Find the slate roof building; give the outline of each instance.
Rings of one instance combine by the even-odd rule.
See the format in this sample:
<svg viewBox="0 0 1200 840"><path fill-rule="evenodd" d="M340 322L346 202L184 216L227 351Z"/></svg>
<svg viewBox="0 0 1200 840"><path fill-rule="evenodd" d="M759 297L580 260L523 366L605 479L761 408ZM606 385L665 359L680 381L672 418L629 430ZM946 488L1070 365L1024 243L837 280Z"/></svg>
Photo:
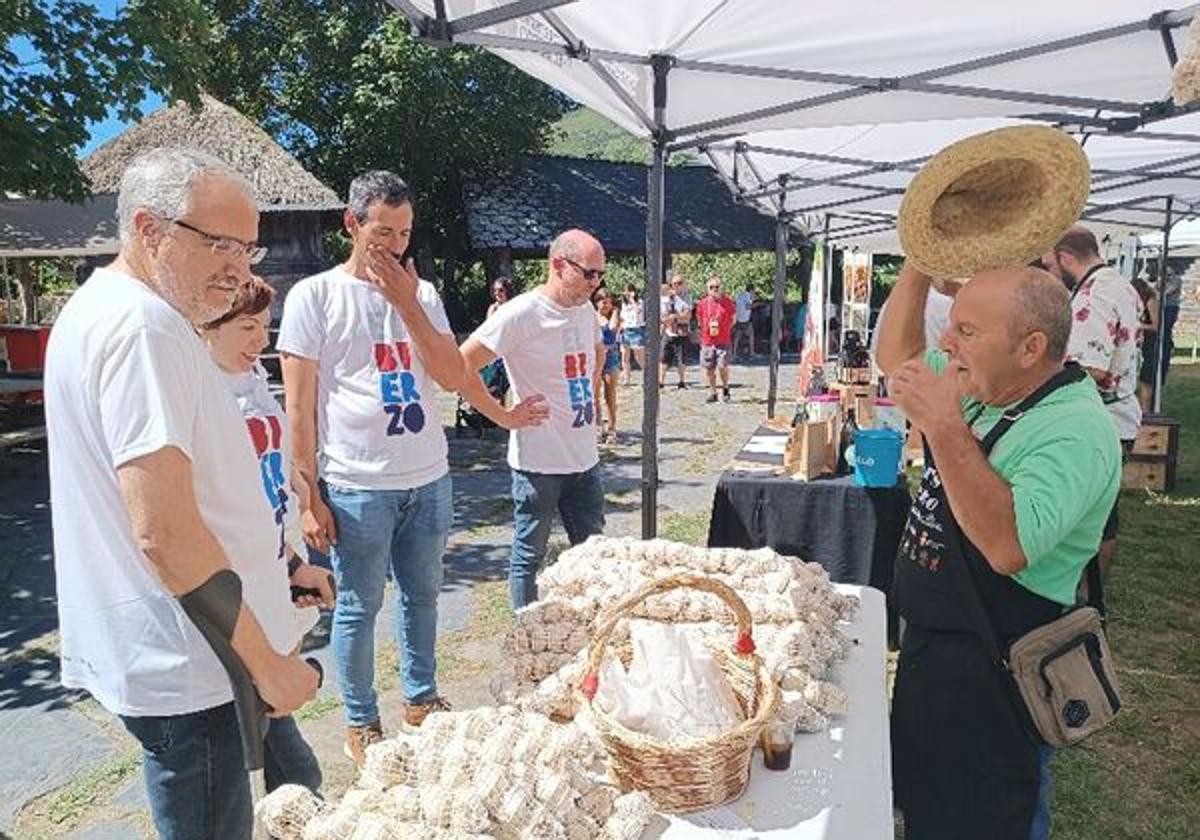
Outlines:
<svg viewBox="0 0 1200 840"><path fill-rule="evenodd" d="M490 273L511 273L511 260L544 257L554 235L569 227L581 227L597 235L610 255L642 254L645 250L647 202L647 169L646 165L554 156L532 156L514 173L467 182L464 192L469 237L473 252L484 257ZM668 252L717 252L773 249L775 222L750 206L737 203L715 171L705 166L669 167L666 174L666 206L665 247Z"/></svg>

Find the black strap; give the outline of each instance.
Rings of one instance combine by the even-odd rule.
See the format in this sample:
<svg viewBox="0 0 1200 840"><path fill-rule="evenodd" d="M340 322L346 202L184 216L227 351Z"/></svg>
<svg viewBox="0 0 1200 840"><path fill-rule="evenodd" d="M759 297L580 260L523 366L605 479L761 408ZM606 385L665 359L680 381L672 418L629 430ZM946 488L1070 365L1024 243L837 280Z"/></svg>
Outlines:
<svg viewBox="0 0 1200 840"><path fill-rule="evenodd" d="M947 548L953 547L959 553L959 562L950 564L965 596L964 605L969 619L993 662L1003 670L1008 671L1008 664L977 587L966 564L965 542L954 515L945 516L946 523L945 536ZM1022 416L1055 390L1086 378L1087 374L1077 363L1069 362L1061 370L1014 407L1007 410L979 444L986 457L1000 438ZM941 503L950 511L949 502L943 481L940 489Z"/></svg>
<svg viewBox="0 0 1200 840"><path fill-rule="evenodd" d="M1079 280L1071 291L1071 300L1073 301L1077 294L1081 291L1083 287L1091 278L1094 273L1105 267L1105 264L1101 263L1091 267Z"/></svg>

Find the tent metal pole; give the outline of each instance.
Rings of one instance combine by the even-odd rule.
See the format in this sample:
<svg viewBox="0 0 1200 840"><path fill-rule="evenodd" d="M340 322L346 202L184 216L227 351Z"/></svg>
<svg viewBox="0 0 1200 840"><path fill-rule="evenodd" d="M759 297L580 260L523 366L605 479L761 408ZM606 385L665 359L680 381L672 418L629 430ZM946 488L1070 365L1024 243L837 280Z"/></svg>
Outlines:
<svg viewBox="0 0 1200 840"><path fill-rule="evenodd" d="M775 271L773 291L771 321L771 343L769 359L769 379L767 401L767 419L774 419L777 396L784 298L786 293L786 262L790 221L789 215L782 209L786 204L786 191L780 197L780 209L777 215L775 238ZM786 189L786 176L781 176L783 185Z"/></svg>
<svg viewBox="0 0 1200 840"><path fill-rule="evenodd" d="M1173 208L1174 197L1169 195L1165 199L1165 221L1163 229L1163 240L1159 264L1158 315L1159 329L1158 333L1157 356L1152 404L1154 413L1160 413L1163 387L1163 363L1166 344L1166 335L1163 328L1165 323L1165 297Z"/></svg>
<svg viewBox="0 0 1200 840"><path fill-rule="evenodd" d="M665 172L668 135L666 127L667 79L672 60L667 56L656 56L652 62L654 74L653 106L656 129L652 141L652 162L648 176L647 253L645 287L643 300L646 328L646 362L643 373L642 474L642 539L651 539L657 536L658 441L659 387L659 361L661 357L661 285L663 280Z"/></svg>

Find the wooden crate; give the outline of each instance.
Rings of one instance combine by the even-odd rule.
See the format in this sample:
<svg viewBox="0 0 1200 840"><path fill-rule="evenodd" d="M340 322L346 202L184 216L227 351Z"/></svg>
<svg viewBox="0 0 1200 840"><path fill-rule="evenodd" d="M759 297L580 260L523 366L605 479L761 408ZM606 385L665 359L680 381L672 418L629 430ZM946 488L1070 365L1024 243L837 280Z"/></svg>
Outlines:
<svg viewBox="0 0 1200 840"><path fill-rule="evenodd" d="M1122 471L1122 487L1169 492L1175 488L1178 462L1179 421L1162 415L1146 415Z"/></svg>

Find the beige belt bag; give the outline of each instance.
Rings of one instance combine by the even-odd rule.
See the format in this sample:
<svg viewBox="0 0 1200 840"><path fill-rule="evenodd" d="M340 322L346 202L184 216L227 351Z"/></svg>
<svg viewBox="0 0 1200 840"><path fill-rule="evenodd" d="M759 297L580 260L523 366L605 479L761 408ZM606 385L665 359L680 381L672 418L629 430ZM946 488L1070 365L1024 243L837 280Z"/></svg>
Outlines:
<svg viewBox="0 0 1200 840"><path fill-rule="evenodd" d="M1074 744L1108 725L1116 715L1121 704L1115 670L1099 612L1091 607L1082 607L1068 612L1061 617L1026 634L1013 643L1009 651L1008 666L1036 729L1048 745L1059 747Z"/></svg>

